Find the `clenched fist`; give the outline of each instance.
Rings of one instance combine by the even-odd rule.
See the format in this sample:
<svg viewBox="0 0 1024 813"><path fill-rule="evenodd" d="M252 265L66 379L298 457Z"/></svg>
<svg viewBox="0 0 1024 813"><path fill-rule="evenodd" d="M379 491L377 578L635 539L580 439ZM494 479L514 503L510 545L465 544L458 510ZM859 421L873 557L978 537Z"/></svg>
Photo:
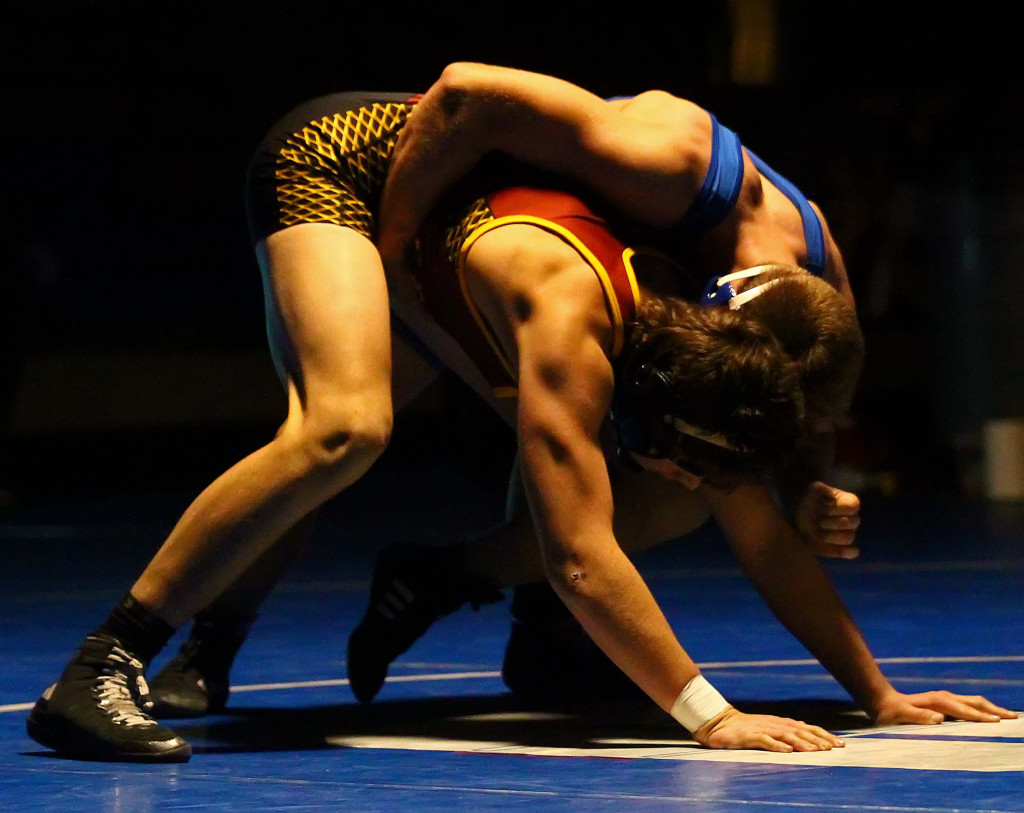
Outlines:
<svg viewBox="0 0 1024 813"><path fill-rule="evenodd" d="M817 555L833 558L853 559L861 553L855 543L855 535L860 523L860 500L855 494L843 491L819 481L811 483L800 498L794 514L794 523L797 530Z"/></svg>

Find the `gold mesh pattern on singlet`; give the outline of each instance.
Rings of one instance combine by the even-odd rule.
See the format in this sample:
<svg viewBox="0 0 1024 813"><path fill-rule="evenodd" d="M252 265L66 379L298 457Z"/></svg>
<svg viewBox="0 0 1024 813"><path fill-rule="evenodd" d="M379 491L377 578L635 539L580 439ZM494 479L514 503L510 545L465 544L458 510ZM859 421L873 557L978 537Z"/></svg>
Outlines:
<svg viewBox="0 0 1024 813"><path fill-rule="evenodd" d="M458 256L464 243L479 226L496 218L485 199L481 198L472 203L455 222L450 222L445 230L445 248L448 259L454 269L457 265Z"/></svg>
<svg viewBox="0 0 1024 813"><path fill-rule="evenodd" d="M373 213L383 185L394 146L413 106L393 103L374 104L310 122L286 138L278 152L275 173L281 226L318 222L324 222L352 228L372 239L374 228Z"/></svg>

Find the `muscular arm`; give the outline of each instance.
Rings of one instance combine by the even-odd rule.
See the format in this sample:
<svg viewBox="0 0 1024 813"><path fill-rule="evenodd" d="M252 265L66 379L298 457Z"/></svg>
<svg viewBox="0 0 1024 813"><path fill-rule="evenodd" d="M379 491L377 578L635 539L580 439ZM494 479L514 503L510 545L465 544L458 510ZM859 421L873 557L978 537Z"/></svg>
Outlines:
<svg viewBox="0 0 1024 813"><path fill-rule="evenodd" d="M546 574L553 587L599 647L664 710L669 711L680 690L699 672L678 641L642 579L613 536L611 490L598 433L611 396L612 370L597 340L578 327L580 319L568 319L549 303L518 331L520 358L520 392L519 427L524 483L541 544Z"/></svg>
<svg viewBox="0 0 1024 813"><path fill-rule="evenodd" d="M1017 717L1012 711L996 706L983 697L955 695L941 690L906 696L895 689L883 675L857 627L814 555L801 543L762 486L741 487L729 495L706 489L706 497L745 574L749 577L777 618L797 637L850 694L879 724L941 722L947 716L965 720L988 721Z"/></svg>
<svg viewBox="0 0 1024 813"><path fill-rule="evenodd" d="M878 668L863 638L820 564L782 515L765 488L758 486L740 487L730 494L708 490L706 495L715 517L730 543L742 570L751 580L775 615L813 654L864 709L874 709L882 695L893 690Z"/></svg>
<svg viewBox="0 0 1024 813"><path fill-rule="evenodd" d="M611 104L573 84L551 77L519 70L469 63L450 65L417 106L397 143L381 201L378 242L386 262L397 259L444 192L493 150L583 181L628 214L652 225L668 225L680 217L695 194L705 167L694 166L695 139L711 138L708 115L693 104L660 92L647 93L627 104Z"/></svg>
<svg viewBox="0 0 1024 813"><path fill-rule="evenodd" d="M611 491L598 433L611 396L612 374L599 342L574 328L579 322L553 310L529 328L519 330L520 366L519 429L524 483L540 541L546 574L551 584L595 643L665 711L670 712L681 691L700 672L684 650L642 579L618 545L612 530ZM692 734L700 743L713 748L756 748L782 752L816 750L842 744L838 739L816 726L766 715L746 715L728 706Z"/></svg>

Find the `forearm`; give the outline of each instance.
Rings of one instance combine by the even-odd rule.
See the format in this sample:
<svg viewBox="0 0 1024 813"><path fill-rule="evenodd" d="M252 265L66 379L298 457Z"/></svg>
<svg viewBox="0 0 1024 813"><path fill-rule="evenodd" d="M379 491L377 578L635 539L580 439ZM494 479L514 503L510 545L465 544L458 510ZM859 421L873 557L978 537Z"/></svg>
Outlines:
<svg viewBox="0 0 1024 813"><path fill-rule="evenodd" d="M878 699L893 689L879 669L863 637L816 557L801 543L792 529L787 526L772 543L753 550L737 551L740 564L777 618L823 665L863 708L871 711L877 707Z"/></svg>
<svg viewBox="0 0 1024 813"><path fill-rule="evenodd" d="M548 169L557 170L581 166L580 145L594 120L604 117L606 104L601 98L569 82L550 76L510 68L472 63L457 63L447 67L418 104L412 118L417 124L417 135L448 139L451 143L440 145L449 151L466 151L466 160L477 160L488 152L499 151ZM398 146L401 150L407 147L411 137L404 132ZM438 156L432 151L431 160Z"/></svg>
<svg viewBox="0 0 1024 813"><path fill-rule="evenodd" d="M678 154L670 137L676 127L621 116L601 98L573 84L553 77L497 66L463 63L449 66L418 103L396 144L382 196L379 220L379 243L386 258L414 238L419 226L446 191L469 172L488 153L499 152L528 164L579 180L636 217L672 222L663 210L668 199L678 208ZM690 177L680 188L689 195Z"/></svg>
<svg viewBox="0 0 1024 813"><path fill-rule="evenodd" d="M546 577L588 634L609 658L662 708L669 713L682 690L699 671L683 649L645 583L615 538L613 496L600 437L615 380L602 343L586 329L587 320L548 303L536 310L537 325L519 331L520 364L519 437L523 485L538 538Z"/></svg>
<svg viewBox="0 0 1024 813"><path fill-rule="evenodd" d="M571 563L553 564L547 556L547 576L553 587L592 639L614 663L666 712L670 712L680 692L700 671L681 645L643 580L632 564L613 541L603 556Z"/></svg>

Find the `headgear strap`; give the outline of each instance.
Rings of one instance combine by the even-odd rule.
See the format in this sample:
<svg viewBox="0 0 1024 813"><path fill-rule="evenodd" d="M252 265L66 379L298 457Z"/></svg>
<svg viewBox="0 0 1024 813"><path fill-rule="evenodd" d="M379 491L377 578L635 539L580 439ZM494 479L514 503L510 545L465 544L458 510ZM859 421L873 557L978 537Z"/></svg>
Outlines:
<svg viewBox="0 0 1024 813"><path fill-rule="evenodd" d="M710 279L706 285L700 299L700 304L704 306L714 306L727 305L732 310L736 310L779 282L781 278L774 279L738 294L731 283L737 280L754 277L776 269L774 265L767 264L753 267Z"/></svg>
<svg viewBox="0 0 1024 813"><path fill-rule="evenodd" d="M740 452L739 447L729 441L724 434L707 430L689 423L677 416L666 414L664 418L666 424L671 423L678 432L731 451Z"/></svg>

